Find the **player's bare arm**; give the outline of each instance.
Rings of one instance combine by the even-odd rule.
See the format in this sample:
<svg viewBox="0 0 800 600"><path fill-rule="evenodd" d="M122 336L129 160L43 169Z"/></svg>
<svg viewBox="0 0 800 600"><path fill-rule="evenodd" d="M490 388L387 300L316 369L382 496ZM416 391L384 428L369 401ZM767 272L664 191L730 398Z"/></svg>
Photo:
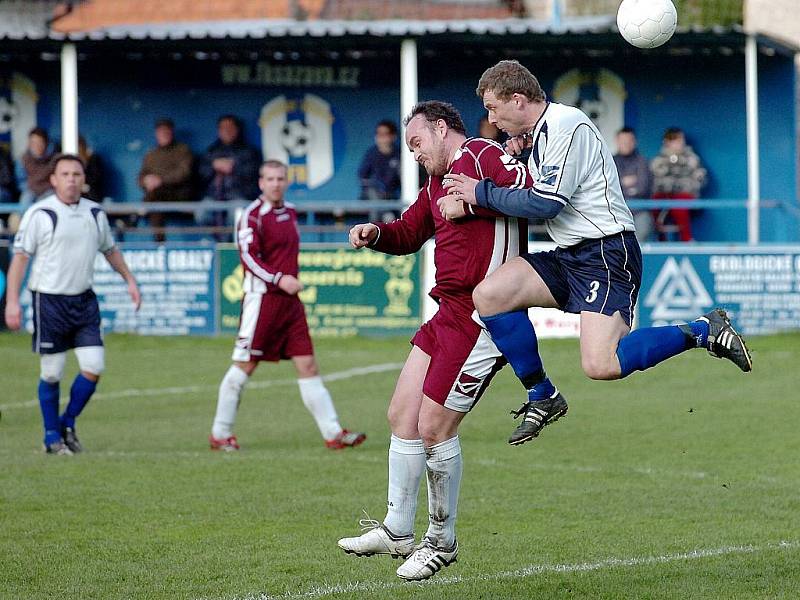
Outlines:
<svg viewBox="0 0 800 600"><path fill-rule="evenodd" d="M448 174L447 178L444 182L444 186L448 191L446 198L455 198L463 201L469 204L477 204L475 189L479 181L466 175L457 173Z"/></svg>
<svg viewBox="0 0 800 600"><path fill-rule="evenodd" d="M106 260L115 271L120 274L127 284L127 290L136 311L138 311L141 305L141 295L135 278L128 267L121 252L115 247L105 255Z"/></svg>
<svg viewBox="0 0 800 600"><path fill-rule="evenodd" d="M23 278L28 265L29 259L28 255L21 253L16 253L12 259L7 276L7 285L5 315L5 319L7 326L10 330L17 330L21 327L22 321L22 313L19 301L19 294Z"/></svg>
<svg viewBox="0 0 800 600"><path fill-rule="evenodd" d="M357 224L349 231L349 242L354 249L360 249L372 243L378 237L378 228L375 224L369 223Z"/></svg>
<svg viewBox="0 0 800 600"><path fill-rule="evenodd" d="M281 290L290 295L295 295L303 290L303 284L295 276L288 274L283 274L278 281L278 286Z"/></svg>

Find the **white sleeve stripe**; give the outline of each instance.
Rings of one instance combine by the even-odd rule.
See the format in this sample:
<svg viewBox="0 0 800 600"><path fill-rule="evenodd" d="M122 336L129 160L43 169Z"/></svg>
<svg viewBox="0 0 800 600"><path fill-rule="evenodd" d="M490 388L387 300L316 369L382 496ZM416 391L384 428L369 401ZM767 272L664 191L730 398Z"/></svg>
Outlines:
<svg viewBox="0 0 800 600"><path fill-rule="evenodd" d="M537 189L535 186L530 188L531 192L540 197L560 202L563 204L567 204L569 200L556 193Z"/></svg>
<svg viewBox="0 0 800 600"><path fill-rule="evenodd" d="M237 236L237 241L242 259L253 274L267 283L272 283L275 278L275 274L270 273L260 266L249 253L249 242L241 239ZM248 224L250 215L252 211L256 206L258 201L254 201L247 208L241 216L239 223L239 229Z"/></svg>

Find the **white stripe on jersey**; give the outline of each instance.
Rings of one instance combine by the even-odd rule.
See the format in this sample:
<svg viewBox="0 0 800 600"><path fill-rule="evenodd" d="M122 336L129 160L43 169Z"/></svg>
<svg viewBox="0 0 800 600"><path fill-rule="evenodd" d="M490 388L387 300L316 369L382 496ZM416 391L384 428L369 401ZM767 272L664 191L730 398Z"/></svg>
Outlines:
<svg viewBox="0 0 800 600"><path fill-rule="evenodd" d="M240 219L237 231L237 244L239 248L241 258L251 272L257 277L267 283L272 283L276 275L267 271L257 263L249 253L249 246L252 241L252 234L249 227L249 216L261 201L258 199L249 204L243 213ZM269 205L266 211L259 211L259 214L267 214L271 208Z"/></svg>

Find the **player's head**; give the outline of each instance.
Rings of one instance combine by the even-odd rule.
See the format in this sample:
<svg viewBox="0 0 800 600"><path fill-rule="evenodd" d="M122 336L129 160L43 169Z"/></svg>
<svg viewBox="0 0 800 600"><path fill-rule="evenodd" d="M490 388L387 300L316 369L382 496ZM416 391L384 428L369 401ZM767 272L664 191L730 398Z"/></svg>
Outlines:
<svg viewBox="0 0 800 600"><path fill-rule="evenodd" d="M531 128L530 117L527 110L530 104L545 102L546 96L536 77L525 67L515 60L503 60L485 71L479 81L476 92L487 110L489 122L496 124L498 128L513 136L527 131Z"/></svg>
<svg viewBox="0 0 800 600"><path fill-rule="evenodd" d="M226 145L230 145L237 141L241 135L242 129L240 120L235 115L227 114L218 118L217 125L217 129L219 141Z"/></svg>
<svg viewBox="0 0 800 600"><path fill-rule="evenodd" d="M72 154L60 154L53 158L52 165L53 171L50 177L50 183L54 190L57 197L63 202L67 204L73 204L79 201L85 182L85 169L84 164L79 156Z"/></svg>
<svg viewBox="0 0 800 600"><path fill-rule="evenodd" d="M382 120L376 125L375 134L375 143L381 153L388 155L392 153L397 139L397 126L392 120Z"/></svg>
<svg viewBox="0 0 800 600"><path fill-rule="evenodd" d="M155 137L159 147L165 147L171 145L174 140L174 122L168 118L159 118L155 123Z"/></svg>
<svg viewBox="0 0 800 600"><path fill-rule="evenodd" d="M262 192L262 197L271 203L277 205L282 204L285 192L288 186L288 166L279 160L270 159L263 162L259 170L259 187Z"/></svg>
<svg viewBox="0 0 800 600"><path fill-rule="evenodd" d="M616 145L618 154L625 156L629 156L636 150L637 144L636 134L634 129L630 127L624 127L618 131L616 135Z"/></svg>
<svg viewBox="0 0 800 600"><path fill-rule="evenodd" d="M414 153L415 160L422 165L430 176L441 176L447 173L450 156L463 141L466 135L466 129L460 114L455 107L448 103L437 101L425 101L414 106L410 114L403 120L406 127L406 143L410 151Z"/></svg>

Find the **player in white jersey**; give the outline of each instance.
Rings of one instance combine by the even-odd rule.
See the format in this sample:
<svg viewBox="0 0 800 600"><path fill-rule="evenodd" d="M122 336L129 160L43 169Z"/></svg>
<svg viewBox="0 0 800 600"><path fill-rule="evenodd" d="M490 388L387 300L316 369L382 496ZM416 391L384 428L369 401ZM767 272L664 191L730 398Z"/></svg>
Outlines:
<svg viewBox="0 0 800 600"><path fill-rule="evenodd" d="M525 416L508 441L519 445L536 437L543 427L567 413L567 402L546 375L539 353L536 335L525 310L532 306L556 308L581 315L581 363L589 378L605 380L618 379L647 368L691 348L705 347L712 356L729 359L745 372L752 370L751 358L740 335L733 328L724 310L717 309L687 324L630 331L641 280L641 252L634 234L633 216L624 201L615 164L608 147L593 122L578 108L549 102L537 80L529 70L516 61L502 61L483 73L476 91L487 109L489 120L512 137L508 146L517 153L530 146L529 169L534 179L533 187L523 190L503 189L487 178L481 181L461 175L452 175L449 194L442 202L443 211L447 208L446 200L455 198L512 216L545 219L547 230L558 246L557 250L528 254L509 261L477 286L473 295L475 305L495 344L502 351L529 394L517 416Z"/></svg>
<svg viewBox="0 0 800 600"><path fill-rule="evenodd" d="M75 420L88 402L104 369L104 351L100 328L100 312L92 287L95 256L101 251L109 263L127 282L129 294L137 310L140 304L140 294L135 280L114 242L106 215L98 203L80 197L85 181L84 164L78 156L66 154L55 157L50 182L55 192L32 205L24 214L14 241L14 256L9 267L5 318L9 329L18 330L23 322L19 300L20 290L29 261L33 259L28 284L32 297L34 316L33 350L41 355L41 372L38 393L44 425L44 444L46 453L64 455L80 452L82 448L75 431ZM65 365L66 350L74 347L80 370L71 387L69 401L63 414L59 416L59 385Z"/></svg>

